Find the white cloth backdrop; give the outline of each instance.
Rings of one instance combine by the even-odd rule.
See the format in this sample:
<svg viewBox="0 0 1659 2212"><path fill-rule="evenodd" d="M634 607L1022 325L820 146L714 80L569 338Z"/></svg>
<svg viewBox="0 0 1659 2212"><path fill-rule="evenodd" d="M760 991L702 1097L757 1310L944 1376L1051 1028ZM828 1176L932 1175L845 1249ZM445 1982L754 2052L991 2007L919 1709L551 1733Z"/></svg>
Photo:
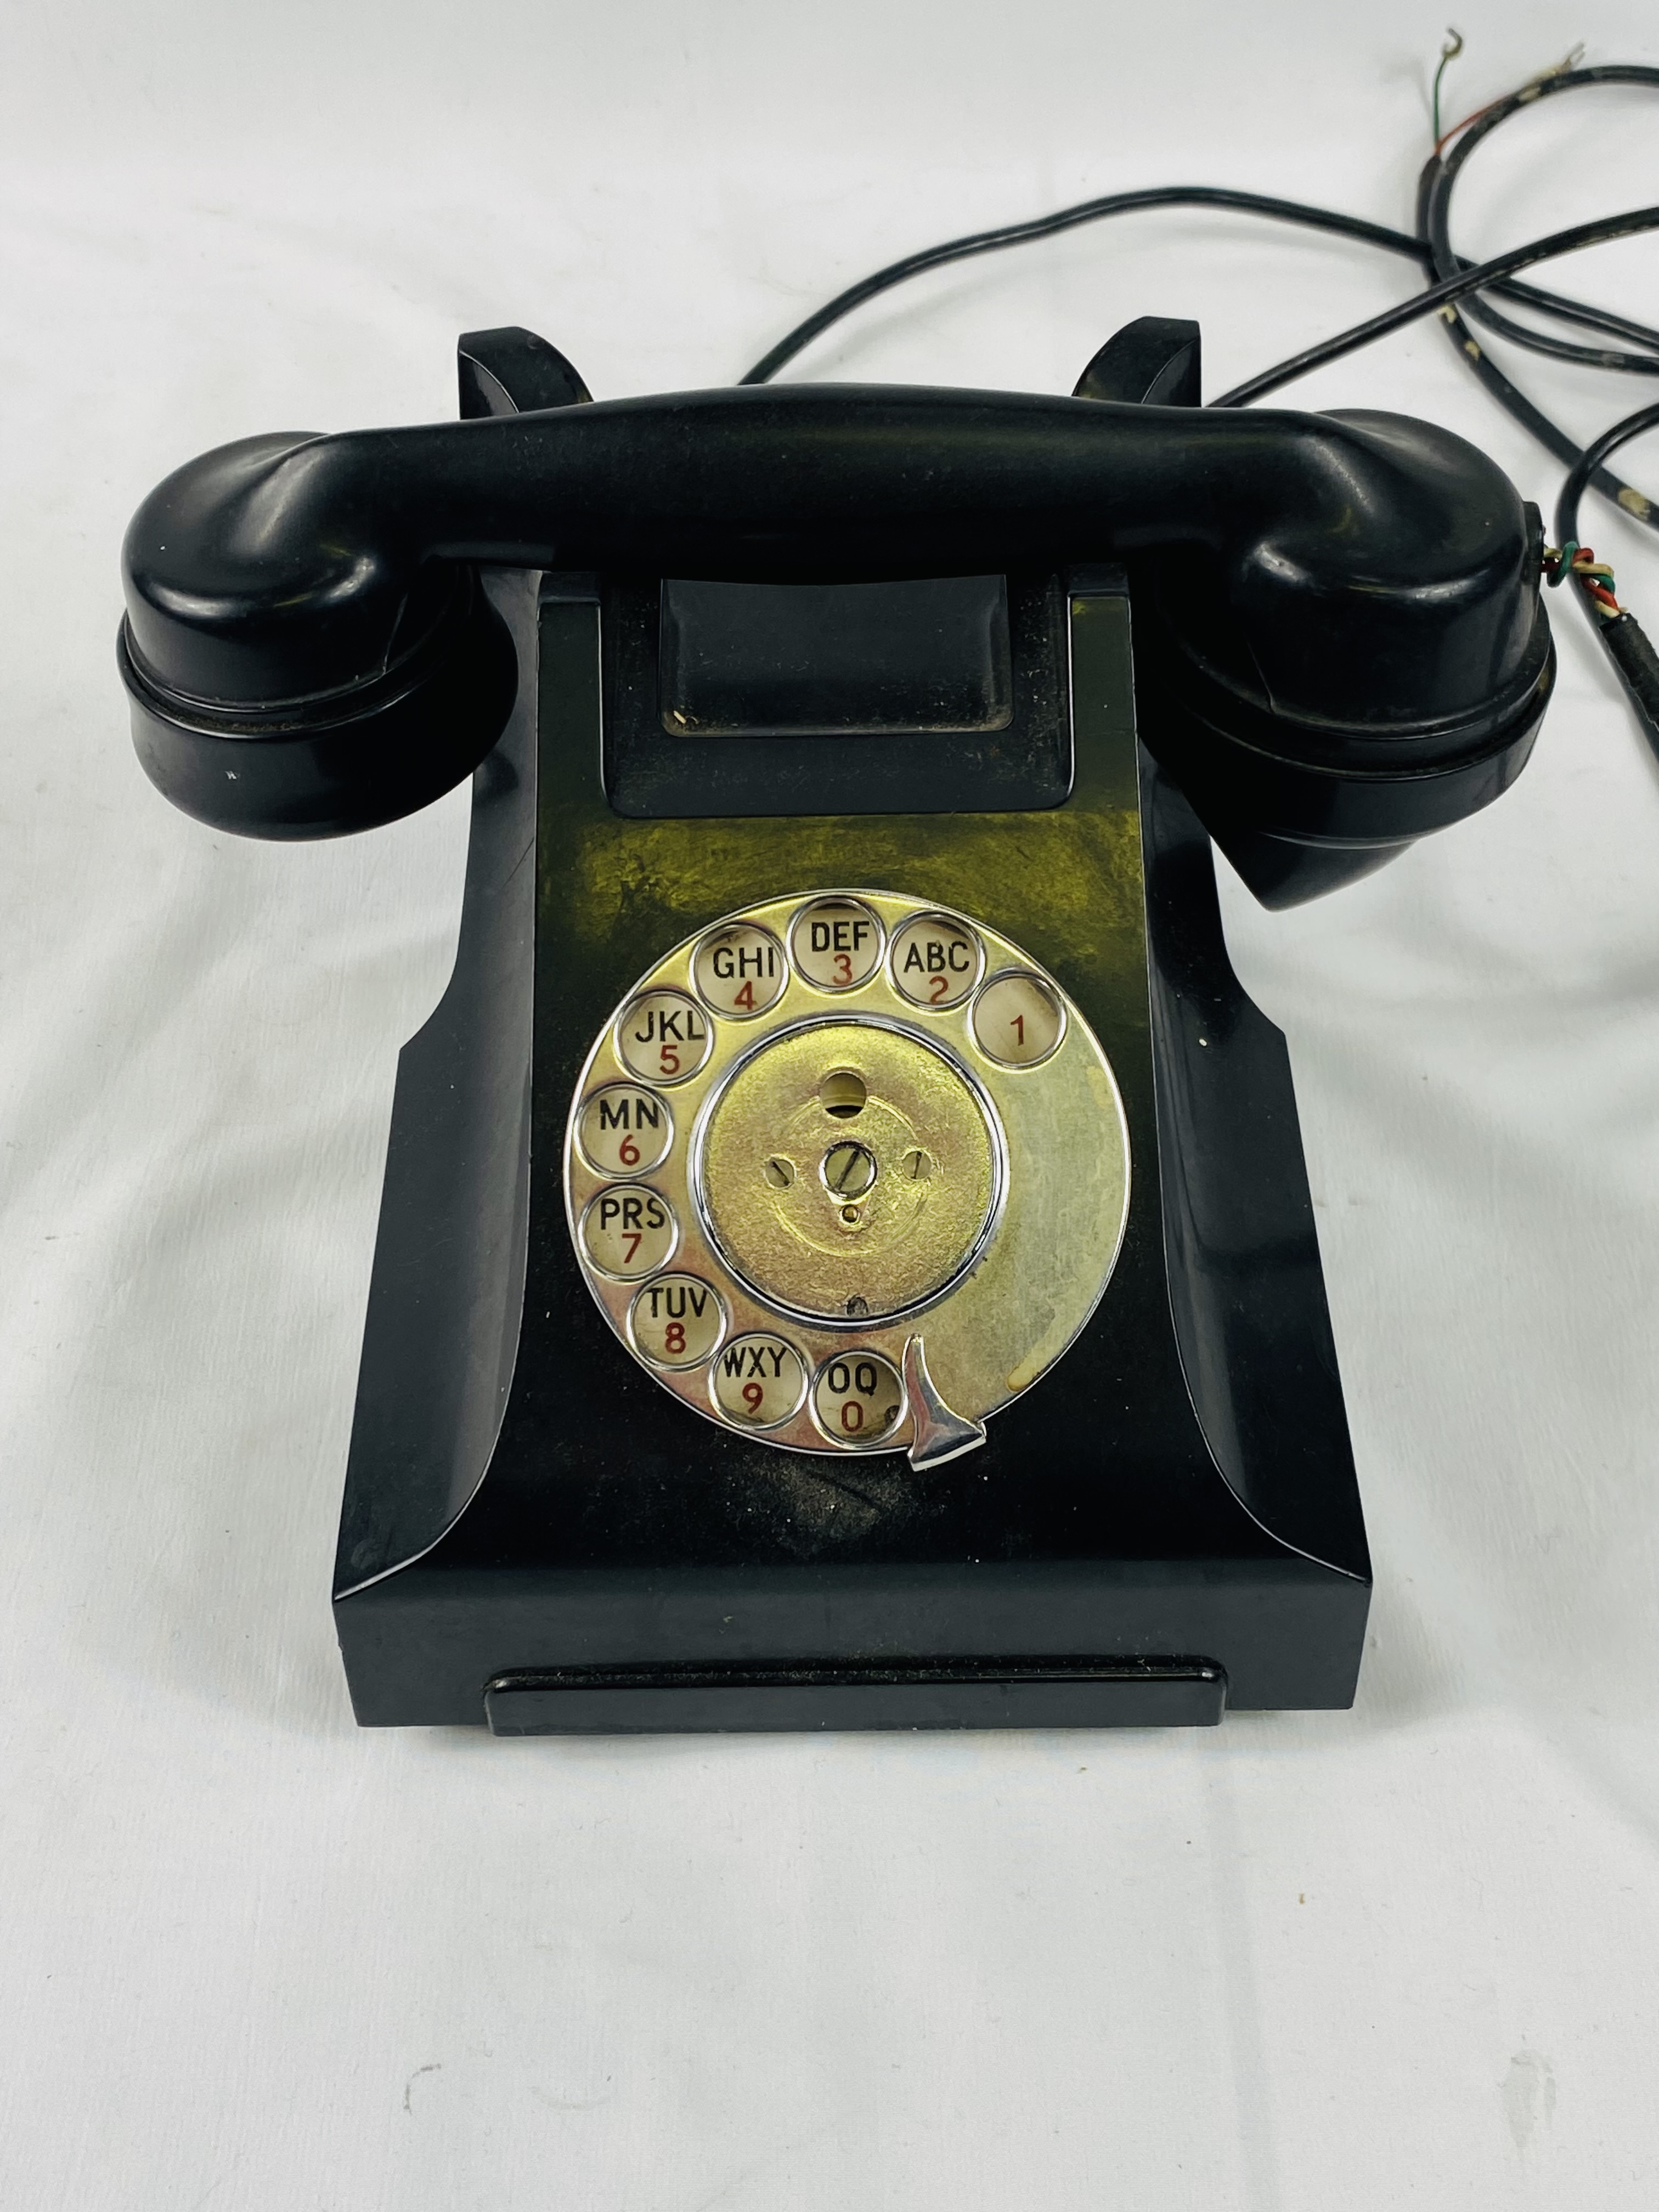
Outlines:
<svg viewBox="0 0 1659 2212"><path fill-rule="evenodd" d="M440 992L457 921L465 798L355 842L285 850L216 836L168 810L140 776L112 662L120 531L143 493L180 459L245 432L445 417L459 330L518 320L566 349L599 396L726 380L822 296L911 246L1115 187L1197 178L1408 220L1443 0L1386 8L863 0L229 6L15 0L0 59L4 435L0 437L0 1207L4 1518L0 1522L0 2197L9 2206L320 2212L582 2206L584 2212L953 2212L1652 2206L1659 2180L1658 1656L1659 776L1575 610L1556 602L1562 683L1531 768L1498 807L1328 903L1275 919L1224 883L1228 933L1246 984L1288 1032L1377 1577L1370 1651L1352 1714L1232 1717L1216 1733L499 1743L475 1733L354 1730L325 1601L397 1048ZM812 356L815 374L1063 389L1115 325L1146 312L1201 318L1209 390L1401 295L1401 264L1244 221L1161 214L944 274L876 306ZM1480 250L1656 198L1654 103L1608 93L1519 118L1471 167L1460 241ZM1423 327L1307 381L1295 402L1417 410L1482 442L1547 509L1559 476ZM1464 1L1453 114L1591 37L1593 59L1659 58L1652 9ZM1601 248L1557 281L1656 315L1659 247ZM1523 374L1585 434L1639 403L1644 386L1528 363ZM1637 604L1659 617L1659 548L1598 508L1589 532Z"/></svg>

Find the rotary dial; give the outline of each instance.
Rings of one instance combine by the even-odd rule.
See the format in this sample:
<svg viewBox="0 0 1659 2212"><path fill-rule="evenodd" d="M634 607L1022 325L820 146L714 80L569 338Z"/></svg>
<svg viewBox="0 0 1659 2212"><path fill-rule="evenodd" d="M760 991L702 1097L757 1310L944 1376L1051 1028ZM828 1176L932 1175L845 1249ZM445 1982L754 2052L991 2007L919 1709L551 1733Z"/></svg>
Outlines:
<svg viewBox="0 0 1659 2212"><path fill-rule="evenodd" d="M630 1352L675 1395L719 1424L789 1449L837 1452L905 1449L918 1466L945 1460L983 1440L985 1419L1037 1380L1075 1338L1109 1281L1127 1217L1129 1163L1122 1106L1106 1054L1055 980L987 926L895 893L832 890L768 902L718 921L659 960L597 1039L576 1089L566 1142L566 1193L576 1255L592 1292Z"/></svg>

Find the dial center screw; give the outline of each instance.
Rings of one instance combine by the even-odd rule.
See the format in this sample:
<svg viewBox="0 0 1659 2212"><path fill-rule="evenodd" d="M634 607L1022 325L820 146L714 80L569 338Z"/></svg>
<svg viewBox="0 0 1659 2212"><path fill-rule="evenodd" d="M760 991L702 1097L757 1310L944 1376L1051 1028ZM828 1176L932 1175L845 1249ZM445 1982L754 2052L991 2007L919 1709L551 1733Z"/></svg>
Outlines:
<svg viewBox="0 0 1659 2212"><path fill-rule="evenodd" d="M863 1197L874 1184L878 1171L876 1158L866 1146L849 1139L833 1144L824 1156L820 1171L826 1190L839 1200L850 1200Z"/></svg>

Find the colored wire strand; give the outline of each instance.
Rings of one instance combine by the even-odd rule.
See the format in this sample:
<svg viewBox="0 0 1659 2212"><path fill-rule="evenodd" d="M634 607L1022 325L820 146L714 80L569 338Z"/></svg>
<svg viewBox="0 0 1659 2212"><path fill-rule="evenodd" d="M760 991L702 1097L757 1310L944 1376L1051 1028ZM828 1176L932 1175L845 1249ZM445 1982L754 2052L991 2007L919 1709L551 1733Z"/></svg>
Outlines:
<svg viewBox="0 0 1659 2212"><path fill-rule="evenodd" d="M1441 61L1436 73L1433 112L1434 154L1438 155L1443 147L1467 128L1502 104L1502 99L1485 103L1443 132L1440 121L1439 85L1448 64L1462 51L1462 42L1458 33L1449 33L1459 41L1455 48L1443 48ZM1582 43L1576 46L1563 60L1538 73L1525 84L1513 98L1530 98L1543 83L1577 69L1584 50Z"/></svg>
<svg viewBox="0 0 1659 2212"><path fill-rule="evenodd" d="M1448 67L1463 51L1464 42L1462 33L1448 26L1446 44L1443 46L1432 83L1431 105L1433 137L1437 148L1442 141L1441 123L1441 86Z"/></svg>
<svg viewBox="0 0 1659 2212"><path fill-rule="evenodd" d="M1549 580L1558 585L1571 574L1588 610L1596 617L1598 635L1629 696L1656 757L1659 759L1659 656L1638 623L1617 600L1611 568L1576 544L1579 507L1584 491L1595 481L1605 460L1626 442L1659 426L1659 403L1642 408L1613 426L1586 449L1571 470L1559 494L1555 520L1559 547Z"/></svg>

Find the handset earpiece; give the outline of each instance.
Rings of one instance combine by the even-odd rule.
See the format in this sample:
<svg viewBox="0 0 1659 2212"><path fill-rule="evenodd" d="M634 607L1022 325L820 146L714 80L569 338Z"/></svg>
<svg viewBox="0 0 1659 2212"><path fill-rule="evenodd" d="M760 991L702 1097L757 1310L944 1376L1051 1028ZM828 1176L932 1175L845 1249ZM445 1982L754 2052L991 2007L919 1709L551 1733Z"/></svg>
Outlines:
<svg viewBox="0 0 1659 2212"><path fill-rule="evenodd" d="M491 565L779 583L895 580L1127 560L1135 586L1142 681L1171 706L1147 732L1218 840L1249 860L1261 838L1307 853L1377 856L1486 802L1519 771L1548 690L1553 659L1540 600L1537 524L1498 467L1453 434L1401 416L1208 411L1185 406L899 386L799 386L700 392L330 438L247 441L191 463L150 495L129 532L123 657L141 757L160 787L201 817L259 835L324 836L406 813L471 772L506 720L516 680L510 643L477 579ZM1274 897L1273 866L1260 866L1256 887Z"/></svg>
<svg viewBox="0 0 1659 2212"><path fill-rule="evenodd" d="M397 594L382 652L337 654L331 650L329 600L362 589L362 566L348 556L331 574L324 563L303 579L270 564L281 616L259 636L253 592L228 582L216 592L204 562L202 592L187 596L155 565L207 510L233 511L273 465L307 449L289 440L255 439L224 450L163 483L141 510L128 539L130 613L118 644L120 670L131 697L135 747L151 781L182 811L219 829L275 839L307 839L343 834L400 817L439 797L477 767L500 734L517 693L517 667L511 640L470 568L428 568Z"/></svg>
<svg viewBox="0 0 1659 2212"><path fill-rule="evenodd" d="M512 640L471 568L429 561L387 578L385 565L319 518L310 534L284 530L272 477L293 481L326 439L281 434L242 441L189 465L161 484L133 519L124 552L129 611L117 647L140 760L155 785L182 811L219 829L273 839L316 839L369 828L416 811L471 774L495 743L517 696L518 670ZM510 328L465 334L457 349L462 419L512 415L521 399L543 410L589 401L582 379L558 350L527 330ZM384 636L362 634L364 602L380 607Z"/></svg>
<svg viewBox="0 0 1659 2212"><path fill-rule="evenodd" d="M1142 734L1255 896L1270 908L1297 904L1373 872L1419 836L1462 819L1501 793L1524 767L1553 678L1553 657L1541 605L1536 604L1507 696L1497 691L1484 732L1478 720L1444 731L1427 714L1414 730L1382 713L1369 726L1364 669L1356 664L1350 714L1310 728L1273 711L1283 666L1318 630L1324 581L1318 557L1287 562L1282 540L1269 565L1285 615L1267 626L1277 653L1254 656L1246 639L1239 659L1255 657L1259 684L1217 688L1204 665L1204 638L1223 636L1237 618L1231 607L1201 604L1214 587L1203 566L1179 550L1134 562L1138 687L1157 702L1143 718ZM1200 335L1197 323L1148 316L1124 326L1094 356L1076 387L1076 396L1108 403L1200 406ZM1526 579L1540 570L1542 518L1528 505L1516 596L1518 639L1528 604ZM1384 434L1394 425L1414 460L1421 427L1395 417L1342 416ZM1408 680L1430 678L1428 670L1407 669ZM1294 615L1298 591L1304 601L1299 630Z"/></svg>

